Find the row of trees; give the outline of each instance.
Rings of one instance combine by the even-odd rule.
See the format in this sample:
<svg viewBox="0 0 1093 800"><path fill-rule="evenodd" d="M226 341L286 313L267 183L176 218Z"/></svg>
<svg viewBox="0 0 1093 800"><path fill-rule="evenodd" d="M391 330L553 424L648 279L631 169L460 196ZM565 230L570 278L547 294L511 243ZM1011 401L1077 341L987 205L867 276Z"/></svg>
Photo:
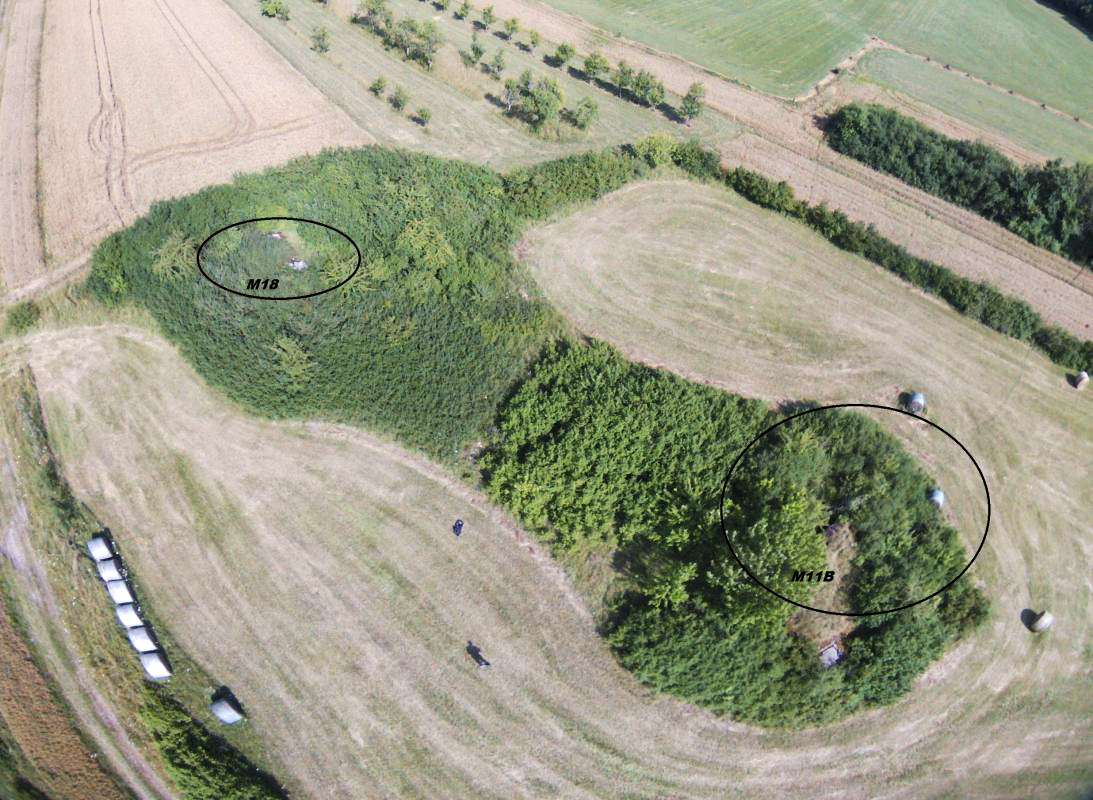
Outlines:
<svg viewBox="0 0 1093 800"><path fill-rule="evenodd" d="M985 144L949 138L896 111L880 106L854 103L843 107L830 118L826 131L827 141L834 149L915 186L971 210L1002 225L1032 243L1068 257L1081 264L1093 266L1093 164L1066 165L1057 160L1041 165L1020 166Z"/></svg>
<svg viewBox="0 0 1093 800"><path fill-rule="evenodd" d="M636 70L623 59L612 72L610 62L601 52L595 51L587 55L576 69L590 83L611 84L617 95L649 107L658 107L665 101L666 92L663 83L647 70ZM677 113L687 123L701 114L706 90L702 84L695 82L682 100ZM576 49L569 43L560 43L546 61L556 67L561 68L573 63L577 55ZM472 40L471 49L464 54L464 60L470 65L477 64L486 53L476 36ZM498 20L491 5L482 10L477 26L487 31ZM505 39L511 41L520 29L519 21L514 17L504 21ZM504 54L499 49L489 65L489 70L496 78L504 67ZM455 14L458 19L467 19L473 10L471 4L465 0ZM538 46L541 40L537 32L529 30L529 40L525 47L530 53ZM440 7L447 8L446 2Z"/></svg>
<svg viewBox="0 0 1093 800"><path fill-rule="evenodd" d="M410 18L397 19L387 6L386 0L363 0L353 13L352 21L361 25L381 38L386 46L400 51L407 60L416 61L431 70L437 50L444 41L434 21L418 22Z"/></svg>

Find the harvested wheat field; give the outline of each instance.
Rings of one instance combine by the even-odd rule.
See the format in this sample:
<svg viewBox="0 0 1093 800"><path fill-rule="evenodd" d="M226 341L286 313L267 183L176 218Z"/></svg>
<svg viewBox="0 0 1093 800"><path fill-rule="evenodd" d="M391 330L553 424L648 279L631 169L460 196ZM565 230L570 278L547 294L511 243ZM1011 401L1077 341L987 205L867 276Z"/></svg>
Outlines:
<svg viewBox="0 0 1093 800"><path fill-rule="evenodd" d="M85 258L89 248L108 232L132 221L158 199L167 198L327 147L370 143L371 139L303 79L230 10L215 0L128 2L81 1L81 14L70 6L54 5L46 8L44 43L41 58L38 160L41 172L41 208L50 270Z"/></svg>
<svg viewBox="0 0 1093 800"><path fill-rule="evenodd" d="M3 185L0 189L0 239L4 244L0 249L0 292L23 285L41 273L43 256L36 191L36 153L37 83L44 9L44 2L8 2L0 7L0 143L0 179Z"/></svg>

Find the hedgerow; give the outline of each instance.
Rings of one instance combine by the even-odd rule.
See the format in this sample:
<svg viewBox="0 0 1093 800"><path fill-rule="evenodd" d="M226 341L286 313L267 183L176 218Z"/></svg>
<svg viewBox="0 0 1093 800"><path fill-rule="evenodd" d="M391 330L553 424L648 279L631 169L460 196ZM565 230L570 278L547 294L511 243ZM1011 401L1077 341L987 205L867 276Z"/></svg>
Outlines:
<svg viewBox="0 0 1093 800"><path fill-rule="evenodd" d="M1088 370L1093 364L1093 341L1081 339L1057 327L1046 324L1037 312L1023 300L1003 294L988 283L969 280L934 262L911 255L907 250L882 236L874 227L850 220L843 212L827 208L825 204L811 205L795 197L792 187L741 167L723 171L718 155L693 142L677 145L673 158L675 164L694 176L723 183L752 202L802 221L841 249L860 255L924 290L941 298L958 311L1001 333L1036 346L1056 364L1074 370Z"/></svg>
<svg viewBox="0 0 1093 800"><path fill-rule="evenodd" d="M983 143L949 138L894 110L882 106L853 103L839 109L828 121L825 135L828 143L836 150L912 185L969 209L1000 224L1034 244L1065 256L1079 263L1093 266L1093 164L1066 165L1057 160L1041 165L1020 166Z"/></svg>

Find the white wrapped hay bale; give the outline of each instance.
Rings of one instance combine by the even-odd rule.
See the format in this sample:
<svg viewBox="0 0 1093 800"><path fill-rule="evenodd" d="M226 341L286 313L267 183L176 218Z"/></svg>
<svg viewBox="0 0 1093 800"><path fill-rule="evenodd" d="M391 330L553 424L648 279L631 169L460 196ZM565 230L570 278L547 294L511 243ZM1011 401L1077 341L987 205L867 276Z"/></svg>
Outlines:
<svg viewBox="0 0 1093 800"><path fill-rule="evenodd" d="M142 653L140 657L141 664L145 672L151 680L162 681L167 680L172 674L164 658L160 652Z"/></svg>
<svg viewBox="0 0 1093 800"><path fill-rule="evenodd" d="M100 578L104 581L124 580L120 568L120 561L116 558L111 558L99 561L96 565Z"/></svg>
<svg viewBox="0 0 1093 800"><path fill-rule="evenodd" d="M130 628L127 632L128 638L134 649L139 653L149 653L158 649L156 643L153 641L147 628L143 626Z"/></svg>
<svg viewBox="0 0 1093 800"><path fill-rule="evenodd" d="M115 604L118 605L125 603L134 603L134 598L128 586L124 580L111 580L106 583L107 590Z"/></svg>
<svg viewBox="0 0 1093 800"><path fill-rule="evenodd" d="M89 540L87 547L90 555L96 561L101 561L113 558L114 552L109 540L102 536L96 536Z"/></svg>
<svg viewBox="0 0 1093 800"><path fill-rule="evenodd" d="M1048 611L1042 611L1033 622L1030 629L1035 632L1044 632L1050 629L1054 623L1054 616Z"/></svg>
<svg viewBox="0 0 1093 800"><path fill-rule="evenodd" d="M126 628L133 628L143 626L143 622L136 610L136 606L131 603L124 603L116 606L116 613L119 623Z"/></svg>

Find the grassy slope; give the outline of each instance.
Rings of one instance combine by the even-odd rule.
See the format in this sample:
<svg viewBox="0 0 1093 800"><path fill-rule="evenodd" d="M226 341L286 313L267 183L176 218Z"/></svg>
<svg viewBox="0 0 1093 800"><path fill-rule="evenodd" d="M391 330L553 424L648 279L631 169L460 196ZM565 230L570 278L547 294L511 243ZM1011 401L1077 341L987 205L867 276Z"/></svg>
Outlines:
<svg viewBox="0 0 1093 800"><path fill-rule="evenodd" d="M560 220L530 235L525 243L534 272L546 292L580 330L613 343L631 356L734 391L757 396L893 404L899 391L921 387L932 400L932 418L962 440L984 467L994 499L991 538L970 576L985 581L997 616L972 650L964 648L928 673L930 688L889 717L889 725L918 725L904 769L935 760L987 796L1000 785L1031 790L1049 773L1067 784L1082 770L1088 781L1093 765L1072 748L1089 729L1090 705L1078 688L1089 663L1090 637L1081 624L1093 606L1087 575L1088 545L1069 535L1083 526L1084 510L1093 499L1093 481L1088 470L1091 396L1073 393L1061 373L1031 351L983 330L865 263L834 250L806 230L717 189L675 182L637 185L608 197L589 212ZM1031 638L1017 618L1025 606L1060 608L1070 623L1047 638ZM937 463L945 487L970 493L974 474ZM937 731L919 715L947 721ZM1022 743L1040 737L1039 745L1016 754ZM905 434L912 451L930 458Z"/></svg>
<svg viewBox="0 0 1093 800"><path fill-rule="evenodd" d="M63 524L53 510L61 493L40 468L44 441L33 429L25 410L36 398L34 383L17 371L23 359L8 348L0 357L0 394L5 412L0 419L0 450L7 468L0 473L0 516L8 530L3 544L11 558L0 575L13 609L37 648L37 654L60 695L71 707L75 721L94 749L141 797L171 797L160 775L157 755L137 716L145 685L142 669L114 615L113 606L85 550L86 539L102 525L82 506L68 524ZM129 559L125 544L119 544L145 618L150 621L172 664L171 692L200 719L264 766L274 763L273 755L248 726L225 730L216 723L207 706L212 691L223 682L192 661L176 642L154 602L144 593L139 571ZM63 446L67 430L48 423L49 447ZM59 731L52 741L30 741L29 745L61 747L66 742ZM65 792L60 797L108 796L104 791ZM115 429L125 421L123 410L107 421ZM65 779L58 760L48 768ZM80 778L88 787L93 776Z"/></svg>
<svg viewBox="0 0 1093 800"><path fill-rule="evenodd" d="M937 0L866 2L851 0L824 3L819 0L777 0L765 3L737 0L693 4L682 14L678 4L659 0L549 0L550 5L585 18L601 27L679 55L774 94L793 96L802 94L847 55L865 44L870 34L963 69L1073 113L1088 116L1093 106L1093 89L1087 77L1093 70L1093 54L1085 35L1054 12L1030 0L972 0L960 3Z"/></svg>
<svg viewBox="0 0 1093 800"><path fill-rule="evenodd" d="M862 75L861 79L925 103L952 117L987 130L1003 131L1017 144L1041 153L1046 158L1062 158L1069 161L1093 161L1093 132L1067 119L1048 113L1022 100L969 80L965 76L941 69L919 59L888 50L876 50L863 57L856 69Z"/></svg>
<svg viewBox="0 0 1093 800"><path fill-rule="evenodd" d="M545 139L528 132L526 126L506 120L499 106L484 98L487 93L500 96L503 87L480 70L464 68L456 51L470 47L472 32L471 20L459 21L452 16L457 3L448 12L439 12L430 4L405 0L394 0L388 5L398 18L434 19L446 42L432 72L400 59L397 52L385 50L377 37L348 21L348 15L312 2L294 2L288 24L262 17L254 0L226 0L233 9L319 89L381 143L504 169L606 145L628 142L659 131L679 132L685 129L659 113L622 100L559 69L549 67L541 60L549 51L545 43L534 53L525 53L515 45L527 37L520 34L510 43L490 33L480 35L487 62L498 48L505 52L506 66L503 77L517 77L523 69L559 80L569 107L586 95L599 105L599 118L584 134L565 124L565 139ZM720 115L707 114L695 122L687 133L711 144L733 137L740 127ZM400 115L366 89L380 74L388 79L387 94L398 84L409 91L409 107ZM310 50L309 33L320 24L331 33L331 50L321 57ZM422 106L429 107L433 117L426 130L410 119L410 113ZM668 102L678 106L678 99L669 95Z"/></svg>

